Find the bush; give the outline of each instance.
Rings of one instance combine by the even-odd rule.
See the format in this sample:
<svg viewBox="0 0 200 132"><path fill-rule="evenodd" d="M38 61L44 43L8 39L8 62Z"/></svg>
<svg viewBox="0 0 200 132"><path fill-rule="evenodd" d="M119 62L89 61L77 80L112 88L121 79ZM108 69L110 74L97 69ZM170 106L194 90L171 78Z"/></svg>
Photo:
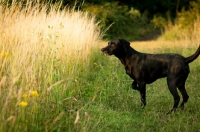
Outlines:
<svg viewBox="0 0 200 132"><path fill-rule="evenodd" d="M200 18L200 0L199 0L195 2L190 2L190 8L187 10L184 9L184 8L178 13L176 18L175 18L173 26L171 23L172 23L168 16L168 19L164 19L163 17L155 17L153 21L156 25L163 27L165 30L165 32L163 36L161 36L161 39L173 40L178 39L178 40L182 39L186 39L195 40L199 39L199 31L200 21L199 16Z"/></svg>
<svg viewBox="0 0 200 132"><path fill-rule="evenodd" d="M93 15L95 15L98 21L100 21L100 24L103 29L106 30L106 35L105 33L104 39L120 38L124 38L130 40L140 40L142 36L148 33L153 30L154 30L152 23L149 23L148 14L147 12L141 14L140 11L132 7L130 8L126 5L119 5L118 2L107 2L100 6L101 5L84 4L83 6L83 10L87 11Z"/></svg>

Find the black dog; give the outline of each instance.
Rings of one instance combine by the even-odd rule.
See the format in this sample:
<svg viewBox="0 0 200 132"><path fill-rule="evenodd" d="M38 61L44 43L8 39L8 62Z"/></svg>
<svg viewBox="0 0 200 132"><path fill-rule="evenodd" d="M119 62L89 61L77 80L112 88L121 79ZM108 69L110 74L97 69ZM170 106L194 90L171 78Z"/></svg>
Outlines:
<svg viewBox="0 0 200 132"><path fill-rule="evenodd" d="M146 84L149 84L153 82L159 78L167 77L167 81L168 87L174 99L174 103L173 108L166 114L168 114L176 110L178 106L180 100L180 96L178 95L177 88L178 88L182 95L183 100L180 106L182 108L184 108L184 104L187 102L189 97L186 91L185 87L185 83L189 73L190 72L188 64L194 60L199 56L200 52L200 45L197 51L192 55L186 58L178 54L151 54L141 53L135 50L131 47L129 42L123 39L116 39L111 41L110 41L106 47L101 49L102 52L107 55L115 55L121 62L124 66L127 74L134 80L132 84L132 88L139 91L140 92L142 105L144 107L146 104Z"/></svg>

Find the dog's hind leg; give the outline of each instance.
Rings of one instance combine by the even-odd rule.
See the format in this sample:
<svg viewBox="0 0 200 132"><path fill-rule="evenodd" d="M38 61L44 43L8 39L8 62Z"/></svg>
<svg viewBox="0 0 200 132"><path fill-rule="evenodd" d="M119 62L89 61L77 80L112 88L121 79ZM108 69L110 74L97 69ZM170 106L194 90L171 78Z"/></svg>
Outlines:
<svg viewBox="0 0 200 132"><path fill-rule="evenodd" d="M189 97L185 88L185 82L181 84L178 88L182 95L183 100L180 106L181 110L182 109L184 108L184 104L188 101Z"/></svg>
<svg viewBox="0 0 200 132"><path fill-rule="evenodd" d="M167 78L168 87L170 91L170 92L173 96L174 100L174 103L173 108L166 114L169 114L174 111L176 111L177 108L180 100L180 96L178 94L177 89L175 84L175 80L174 82L175 79L171 79Z"/></svg>

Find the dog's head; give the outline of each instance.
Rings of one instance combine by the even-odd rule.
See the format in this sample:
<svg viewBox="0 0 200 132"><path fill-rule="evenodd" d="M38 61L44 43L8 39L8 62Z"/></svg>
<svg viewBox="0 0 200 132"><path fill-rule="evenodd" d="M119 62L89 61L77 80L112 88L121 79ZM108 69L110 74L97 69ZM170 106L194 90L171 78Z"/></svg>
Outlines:
<svg viewBox="0 0 200 132"><path fill-rule="evenodd" d="M106 47L105 47L100 50L104 53L102 54L109 55L113 55L113 54L117 56L125 54L125 53L128 49L128 48L130 45L131 44L127 41L123 39L113 39L115 40L111 40Z"/></svg>

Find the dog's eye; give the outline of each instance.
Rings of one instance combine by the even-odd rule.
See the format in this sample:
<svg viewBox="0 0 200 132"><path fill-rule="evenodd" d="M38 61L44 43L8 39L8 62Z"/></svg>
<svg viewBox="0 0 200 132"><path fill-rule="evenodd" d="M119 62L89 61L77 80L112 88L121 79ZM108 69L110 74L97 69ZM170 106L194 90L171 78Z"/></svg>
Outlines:
<svg viewBox="0 0 200 132"><path fill-rule="evenodd" d="M110 47L114 47L116 45L113 43L109 42L108 45Z"/></svg>
<svg viewBox="0 0 200 132"><path fill-rule="evenodd" d="M114 47L116 45L113 43L111 43L111 47Z"/></svg>

